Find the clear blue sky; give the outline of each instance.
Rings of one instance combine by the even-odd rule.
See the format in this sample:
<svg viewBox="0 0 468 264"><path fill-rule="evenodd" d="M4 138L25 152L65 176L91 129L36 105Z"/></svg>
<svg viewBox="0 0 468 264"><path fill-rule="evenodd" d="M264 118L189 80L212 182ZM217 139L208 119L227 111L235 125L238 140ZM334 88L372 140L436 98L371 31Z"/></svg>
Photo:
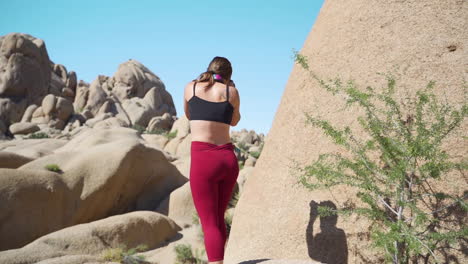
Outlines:
<svg viewBox="0 0 468 264"><path fill-rule="evenodd" d="M214 56L228 57L233 66L233 79L240 92L242 120L231 130L253 129L259 133L267 133L271 125L293 65L292 49L300 50L314 22L322 4L323 0L298 0L294 1L272 0L250 1L243 0L231 1L131 0L93 0L64 1L54 0L17 0L0 2L0 35L15 32L27 33L44 40L51 60L64 65L69 70L75 71L79 79L91 83L100 73L111 77L115 72L119 64L131 58L141 62L162 79L173 98L178 116L183 115L183 89L185 84L195 78L203 71Z"/></svg>

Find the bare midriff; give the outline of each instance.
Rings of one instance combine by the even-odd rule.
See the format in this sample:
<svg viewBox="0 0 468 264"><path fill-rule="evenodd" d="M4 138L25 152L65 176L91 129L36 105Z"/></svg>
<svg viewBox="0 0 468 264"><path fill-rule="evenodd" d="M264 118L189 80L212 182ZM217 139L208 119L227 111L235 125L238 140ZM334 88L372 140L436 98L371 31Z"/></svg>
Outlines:
<svg viewBox="0 0 468 264"><path fill-rule="evenodd" d="M199 141L206 142L218 145L222 145L231 142L229 130L230 129L230 125L224 123L212 121L200 120L190 120L190 126L192 141Z"/></svg>

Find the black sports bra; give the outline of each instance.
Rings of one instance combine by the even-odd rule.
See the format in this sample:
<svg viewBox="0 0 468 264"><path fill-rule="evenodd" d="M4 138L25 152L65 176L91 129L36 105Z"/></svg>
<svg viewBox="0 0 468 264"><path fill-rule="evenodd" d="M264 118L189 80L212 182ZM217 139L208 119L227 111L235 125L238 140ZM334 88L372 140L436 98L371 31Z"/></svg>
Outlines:
<svg viewBox="0 0 468 264"><path fill-rule="evenodd" d="M195 95L195 87L197 82L195 80L193 87L193 95L188 101L188 106L189 110L190 120L201 120L214 121L229 124L231 123L233 114L234 107L229 101L229 85L226 84L226 95L227 100L222 102L216 102L208 101L199 97Z"/></svg>

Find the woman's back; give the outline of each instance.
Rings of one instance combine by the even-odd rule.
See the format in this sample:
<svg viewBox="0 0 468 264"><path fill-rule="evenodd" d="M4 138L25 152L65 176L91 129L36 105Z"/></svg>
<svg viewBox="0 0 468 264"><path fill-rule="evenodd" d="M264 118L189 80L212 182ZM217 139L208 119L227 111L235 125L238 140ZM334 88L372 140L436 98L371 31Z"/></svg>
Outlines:
<svg viewBox="0 0 468 264"><path fill-rule="evenodd" d="M215 82L212 86L208 88L209 82L193 82L187 84L184 93L184 106L186 115L190 122L191 135L193 141L198 141L209 142L217 145L221 145L230 142L230 133L229 135L230 125L235 126L238 122L240 118L239 109L239 97L237 89L232 85L227 86L224 82Z"/></svg>

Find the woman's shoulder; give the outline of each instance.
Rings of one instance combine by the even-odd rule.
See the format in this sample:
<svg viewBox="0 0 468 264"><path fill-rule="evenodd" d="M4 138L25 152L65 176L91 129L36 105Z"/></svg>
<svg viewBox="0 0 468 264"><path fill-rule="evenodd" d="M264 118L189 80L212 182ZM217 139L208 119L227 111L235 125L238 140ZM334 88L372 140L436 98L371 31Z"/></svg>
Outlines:
<svg viewBox="0 0 468 264"><path fill-rule="evenodd" d="M238 88L236 87L235 83L231 80L229 84L229 88L233 90L236 90L236 92Z"/></svg>
<svg viewBox="0 0 468 264"><path fill-rule="evenodd" d="M239 97L239 95L238 88L234 85L229 85L229 91L230 95L233 95L235 97Z"/></svg>
<svg viewBox="0 0 468 264"><path fill-rule="evenodd" d="M192 90L192 89L194 86L195 82L199 83L197 82L199 81L193 80L191 81L190 81L185 85L185 89L188 90Z"/></svg>
<svg viewBox="0 0 468 264"><path fill-rule="evenodd" d="M189 81L186 85L187 86L192 86L190 85L194 86L192 85L198 80L193 80Z"/></svg>

